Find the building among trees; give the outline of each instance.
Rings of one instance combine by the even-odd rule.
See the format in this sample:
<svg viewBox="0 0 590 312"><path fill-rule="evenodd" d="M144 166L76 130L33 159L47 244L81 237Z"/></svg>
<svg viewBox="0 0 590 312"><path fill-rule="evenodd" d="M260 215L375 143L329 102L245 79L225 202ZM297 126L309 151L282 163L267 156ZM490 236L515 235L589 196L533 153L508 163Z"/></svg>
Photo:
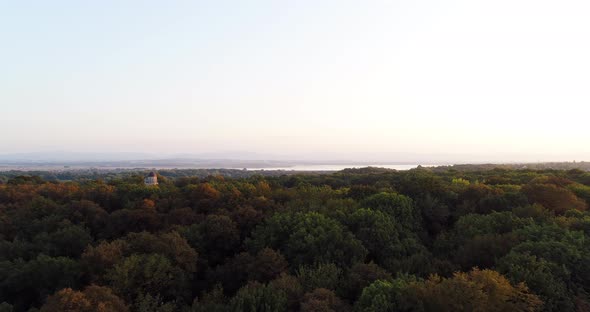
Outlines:
<svg viewBox="0 0 590 312"><path fill-rule="evenodd" d="M153 171L149 173L148 176L145 177L144 181L145 185L149 185L147 186L154 185L158 185L157 176Z"/></svg>

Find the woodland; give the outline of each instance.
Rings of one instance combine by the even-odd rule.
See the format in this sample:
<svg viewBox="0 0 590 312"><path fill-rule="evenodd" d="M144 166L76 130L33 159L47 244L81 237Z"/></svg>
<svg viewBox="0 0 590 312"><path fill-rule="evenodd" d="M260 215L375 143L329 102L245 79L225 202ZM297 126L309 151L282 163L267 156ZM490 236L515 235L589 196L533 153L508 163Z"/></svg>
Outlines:
<svg viewBox="0 0 590 312"><path fill-rule="evenodd" d="M590 311L590 226L590 172L579 170L484 168L465 170L420 168L404 171L373 168L349 169L327 174L293 174L230 176L219 174L199 175L158 173L158 186L145 186L143 180L145 172L135 171L107 178L71 176L69 182L25 173L6 175L0 181L0 311L166 312L237 311L536 311Z"/></svg>

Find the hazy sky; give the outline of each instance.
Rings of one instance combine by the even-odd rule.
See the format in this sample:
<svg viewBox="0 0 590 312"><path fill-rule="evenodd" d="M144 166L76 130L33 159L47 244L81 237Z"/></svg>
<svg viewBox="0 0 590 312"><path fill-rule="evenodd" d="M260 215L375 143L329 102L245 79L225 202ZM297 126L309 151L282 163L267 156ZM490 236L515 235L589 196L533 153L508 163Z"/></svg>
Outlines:
<svg viewBox="0 0 590 312"><path fill-rule="evenodd" d="M320 1L145 1L4 1L0 2L0 153L44 151L205 153L231 151L245 151L268 155L366 160L395 160L397 153L470 158L496 160L590 160L590 1L494 0Z"/></svg>

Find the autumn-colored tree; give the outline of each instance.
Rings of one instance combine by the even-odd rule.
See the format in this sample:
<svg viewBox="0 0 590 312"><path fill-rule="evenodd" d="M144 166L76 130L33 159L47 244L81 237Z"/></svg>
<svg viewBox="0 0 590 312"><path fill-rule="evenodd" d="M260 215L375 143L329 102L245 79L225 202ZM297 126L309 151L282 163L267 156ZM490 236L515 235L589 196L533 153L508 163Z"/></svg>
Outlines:
<svg viewBox="0 0 590 312"><path fill-rule="evenodd" d="M54 312L63 311L67 312L84 311L88 311L92 308L92 304L86 297L82 292L75 291L70 288L66 288L61 290L57 293L47 299L47 302L41 309L42 312Z"/></svg>
<svg viewBox="0 0 590 312"><path fill-rule="evenodd" d="M115 295L110 288L92 285L87 287L82 291L76 291L69 288L62 289L53 295L48 297L46 302L40 309L41 312L125 312L129 311L123 300Z"/></svg>
<svg viewBox="0 0 590 312"><path fill-rule="evenodd" d="M264 248L257 253L252 262L248 270L249 272L249 280L253 280L261 282L267 282L277 277L282 273L286 272L288 268L288 263L284 257L278 252L269 248Z"/></svg>
<svg viewBox="0 0 590 312"><path fill-rule="evenodd" d="M586 210L587 206L585 202L579 198L571 191L565 188L560 187L553 184L540 184L536 183L526 185L522 188L522 192L526 195L531 203L537 203L558 214L562 214L571 209Z"/></svg>
<svg viewBox="0 0 590 312"><path fill-rule="evenodd" d="M532 294L523 283L513 285L503 276L495 271L474 269L467 273L459 272L454 274L452 278L442 278L438 276L432 276L417 288L418 297L423 301L425 311L479 311L483 312L502 311L537 311L542 307L542 302L536 295Z"/></svg>
<svg viewBox="0 0 590 312"><path fill-rule="evenodd" d="M334 292L330 290L322 288L318 288L310 292L305 294L302 302L300 311L305 312L344 312L350 309L345 303L345 302L338 298Z"/></svg>
<svg viewBox="0 0 590 312"><path fill-rule="evenodd" d="M270 196L272 190L268 182L261 180L256 185L256 194L259 196L263 196L267 197Z"/></svg>
<svg viewBox="0 0 590 312"><path fill-rule="evenodd" d="M190 197L193 202L193 205L201 211L207 212L211 211L214 207L215 203L221 198L222 194L209 183L201 183L196 185L190 185L187 187L190 191Z"/></svg>
<svg viewBox="0 0 590 312"><path fill-rule="evenodd" d="M138 203L138 207L136 208L152 212L156 212L156 204L154 200L150 199L143 199L142 201Z"/></svg>
<svg viewBox="0 0 590 312"><path fill-rule="evenodd" d="M81 257L81 262L85 271L89 276L91 280L95 282L100 281L106 271L113 267L118 262L122 259L126 248L126 243L121 240L117 240L110 242L102 242L96 246L88 246Z"/></svg>
<svg viewBox="0 0 590 312"><path fill-rule="evenodd" d="M125 244L125 255L142 254L160 254L165 256L185 271L189 273L195 272L197 263L198 254L188 243L184 237L180 236L177 232L163 233L156 235L146 232L139 233L130 233L124 238Z"/></svg>

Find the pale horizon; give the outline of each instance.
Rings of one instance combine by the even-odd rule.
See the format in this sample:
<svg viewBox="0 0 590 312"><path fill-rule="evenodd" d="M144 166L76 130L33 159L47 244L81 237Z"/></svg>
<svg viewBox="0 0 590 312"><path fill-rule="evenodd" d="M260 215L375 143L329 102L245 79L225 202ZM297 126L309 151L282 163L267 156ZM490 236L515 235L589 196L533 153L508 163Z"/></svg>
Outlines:
<svg viewBox="0 0 590 312"><path fill-rule="evenodd" d="M589 161L590 74L590 3L583 1L424 1L248 1L179 1L169 2L143 1L115 2L39 1L0 3L0 69L0 155L55 152L103 155L122 153L161 155L214 155L240 159L347 160L365 162L419 162L504 162Z"/></svg>

